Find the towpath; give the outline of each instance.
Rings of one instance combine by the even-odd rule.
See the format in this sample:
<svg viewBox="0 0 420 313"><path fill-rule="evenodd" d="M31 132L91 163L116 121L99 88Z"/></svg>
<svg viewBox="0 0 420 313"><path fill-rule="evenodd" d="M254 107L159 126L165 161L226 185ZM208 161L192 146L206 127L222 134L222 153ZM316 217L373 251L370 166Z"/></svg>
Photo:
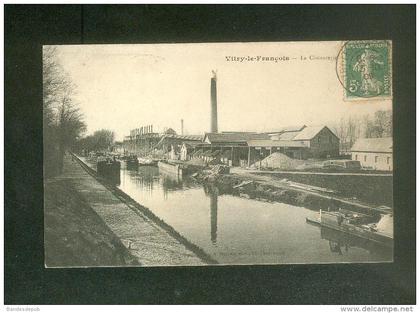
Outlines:
<svg viewBox="0 0 420 313"><path fill-rule="evenodd" d="M149 266L180 265L202 265L206 263L195 253L190 250L177 239L162 228L140 211L133 208L119 199L116 195L84 170L78 162L67 154L64 161L64 172L60 178L71 184L74 188L87 202L130 252L142 265Z"/></svg>

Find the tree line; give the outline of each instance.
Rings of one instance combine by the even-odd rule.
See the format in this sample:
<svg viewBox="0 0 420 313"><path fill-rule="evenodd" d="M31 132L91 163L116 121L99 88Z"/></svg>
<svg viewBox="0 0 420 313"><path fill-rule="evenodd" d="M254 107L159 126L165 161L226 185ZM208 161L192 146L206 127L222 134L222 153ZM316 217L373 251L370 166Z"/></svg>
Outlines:
<svg viewBox="0 0 420 313"><path fill-rule="evenodd" d="M76 86L60 64L56 47L52 46L45 46L43 50L43 128L44 150L44 173L45 177L50 177L62 173L65 151L70 150L99 151L108 149L113 144L115 135L112 131L104 129L96 131L91 135L83 137L86 130L86 124L78 103L76 99Z"/></svg>
<svg viewBox="0 0 420 313"><path fill-rule="evenodd" d="M339 122L331 128L340 139L340 147L342 151L349 151L358 138L375 138L392 137L392 110L378 110L372 115L342 117Z"/></svg>
<svg viewBox="0 0 420 313"><path fill-rule="evenodd" d="M101 129L96 131L91 135L79 139L77 143L77 147L78 151L83 151L87 153L91 151L100 151L107 150L114 144L115 135L113 131L105 129Z"/></svg>

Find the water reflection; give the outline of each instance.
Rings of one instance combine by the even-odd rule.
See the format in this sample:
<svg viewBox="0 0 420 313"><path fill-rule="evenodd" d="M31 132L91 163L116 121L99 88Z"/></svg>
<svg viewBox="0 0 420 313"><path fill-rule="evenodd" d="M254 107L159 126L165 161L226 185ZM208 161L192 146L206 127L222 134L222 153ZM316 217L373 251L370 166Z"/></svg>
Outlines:
<svg viewBox="0 0 420 313"><path fill-rule="evenodd" d="M128 170L122 169L122 176L124 177L128 175L130 182L133 182L137 187L152 193L155 188L154 187L155 184L159 183L159 170L155 167L140 167L136 170ZM122 183L127 183L124 179Z"/></svg>
<svg viewBox="0 0 420 313"><path fill-rule="evenodd" d="M210 239L213 244L216 245L217 241L217 225L218 203L218 195L219 193L217 188L215 187L204 186L204 190L206 195L209 197L210 201Z"/></svg>
<svg viewBox="0 0 420 313"><path fill-rule="evenodd" d="M166 172L160 172L157 167L147 166L142 166L135 170L122 169L127 173L122 172L123 186L126 182L125 180L128 173L129 179L135 183L137 187L147 191L151 195L154 189L162 188L164 200L168 200L168 195L172 192L186 189L194 187L203 188L205 195L209 198L210 206L209 204L210 218L210 240L215 246L217 242L217 234L218 200L219 192L216 187L202 186L189 179L183 179L178 175L172 175Z"/></svg>

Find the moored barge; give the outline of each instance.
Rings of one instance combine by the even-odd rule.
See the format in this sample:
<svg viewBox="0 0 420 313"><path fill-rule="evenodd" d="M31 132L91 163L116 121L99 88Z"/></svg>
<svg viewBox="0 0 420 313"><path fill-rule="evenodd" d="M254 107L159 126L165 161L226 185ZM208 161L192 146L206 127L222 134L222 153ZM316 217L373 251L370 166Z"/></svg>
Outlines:
<svg viewBox="0 0 420 313"><path fill-rule="evenodd" d="M369 240L388 247L393 247L393 217L392 213L380 214L379 219L375 216L372 216L340 209L339 211L334 211L332 212L320 210L319 219L306 218L307 223L315 224L342 232L365 239Z"/></svg>
<svg viewBox="0 0 420 313"><path fill-rule="evenodd" d="M137 169L139 165L139 162L136 156L134 155L130 155L132 156L125 156L121 158L121 164L122 168L131 169Z"/></svg>
<svg viewBox="0 0 420 313"><path fill-rule="evenodd" d="M121 163L118 161L114 159L106 158L98 158L96 166L97 168L97 174L104 177L108 178L112 178L118 176L119 178L120 173Z"/></svg>

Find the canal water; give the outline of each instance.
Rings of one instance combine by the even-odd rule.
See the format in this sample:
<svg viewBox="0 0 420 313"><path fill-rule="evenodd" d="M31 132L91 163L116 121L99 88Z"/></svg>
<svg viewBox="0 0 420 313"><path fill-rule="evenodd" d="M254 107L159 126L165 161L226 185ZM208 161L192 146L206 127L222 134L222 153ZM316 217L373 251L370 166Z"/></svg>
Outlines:
<svg viewBox="0 0 420 313"><path fill-rule="evenodd" d="M204 187L190 180L182 180L160 173L157 167L142 166L135 170L121 169L119 188L142 205L148 208L190 241L203 249L221 264L263 264L361 262L371 262L392 261L392 251L327 229L323 229L306 223L306 217L317 217L318 212L303 208L281 203L271 203L228 195L219 195L217 189Z"/></svg>

